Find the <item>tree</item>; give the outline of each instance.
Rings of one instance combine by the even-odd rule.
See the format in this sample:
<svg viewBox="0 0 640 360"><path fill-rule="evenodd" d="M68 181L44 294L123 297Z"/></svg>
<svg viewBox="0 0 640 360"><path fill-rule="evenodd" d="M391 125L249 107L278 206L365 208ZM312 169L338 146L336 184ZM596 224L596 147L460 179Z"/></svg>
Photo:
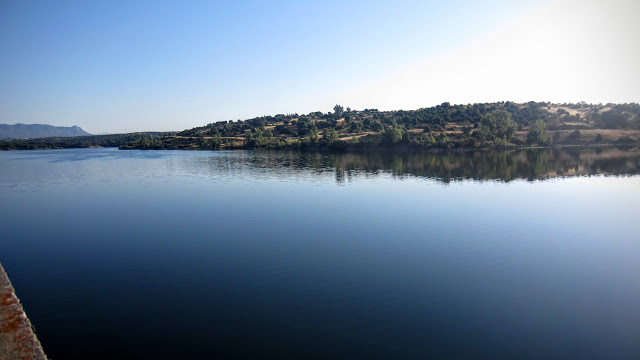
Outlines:
<svg viewBox="0 0 640 360"><path fill-rule="evenodd" d="M530 127L527 137L527 142L529 145L536 144L543 146L547 146L551 144L551 137L545 132L546 126L543 120L539 119Z"/></svg>
<svg viewBox="0 0 640 360"><path fill-rule="evenodd" d="M316 128L314 127L312 127L309 131L309 139L312 144L314 144L317 142L318 138L318 132Z"/></svg>
<svg viewBox="0 0 640 360"><path fill-rule="evenodd" d="M598 127L608 129L613 129L628 128L629 122L628 115L612 110L601 113L599 118L597 122Z"/></svg>
<svg viewBox="0 0 640 360"><path fill-rule="evenodd" d="M339 139L337 131L334 129L332 129L330 134L329 141L330 139L330 144L335 142Z"/></svg>
<svg viewBox="0 0 640 360"><path fill-rule="evenodd" d="M346 115L344 119L345 119L345 123L348 124L351 122L352 118L350 115Z"/></svg>
<svg viewBox="0 0 640 360"><path fill-rule="evenodd" d="M437 142L433 135L430 132L424 139L425 144L430 145L432 145L436 143Z"/></svg>
<svg viewBox="0 0 640 360"><path fill-rule="evenodd" d="M491 131L488 127L483 125L479 125L477 129L471 135L480 141L493 141L495 138Z"/></svg>
<svg viewBox="0 0 640 360"><path fill-rule="evenodd" d="M446 148L450 148L452 145L449 138L446 133L442 132L441 132L437 141L438 146L441 147Z"/></svg>
<svg viewBox="0 0 640 360"><path fill-rule="evenodd" d="M220 134L216 133L212 138L210 142L210 147L215 150L216 149L218 149L222 143L222 140Z"/></svg>
<svg viewBox="0 0 640 360"><path fill-rule="evenodd" d="M600 143L604 141L604 138L602 134L598 133L595 137L594 141L598 143Z"/></svg>
<svg viewBox="0 0 640 360"><path fill-rule="evenodd" d="M255 141L253 133L251 130L248 130L248 131L245 136L245 145L248 147L255 147Z"/></svg>
<svg viewBox="0 0 640 360"><path fill-rule="evenodd" d="M329 133L329 132L328 128L324 128L322 131L322 138L326 143L328 145L330 144Z"/></svg>
<svg viewBox="0 0 640 360"><path fill-rule="evenodd" d="M394 127L387 128L384 133L384 141L389 144L394 144L402 140L402 132L398 127L394 126Z"/></svg>
<svg viewBox="0 0 640 360"><path fill-rule="evenodd" d="M463 125L463 132L465 135L469 135L471 131L471 126L469 122L467 121L465 121Z"/></svg>
<svg viewBox="0 0 640 360"><path fill-rule="evenodd" d="M343 106L336 104L333 109L336 116L341 116L344 111L344 110Z"/></svg>
<svg viewBox="0 0 640 360"><path fill-rule="evenodd" d="M574 130L574 131L570 133L567 137L568 140L578 140L580 139L582 135L580 131L578 130Z"/></svg>
<svg viewBox="0 0 640 360"><path fill-rule="evenodd" d="M307 134L306 133L307 131L310 126L310 122L309 118L305 117L300 117L297 122L298 133L301 135Z"/></svg>
<svg viewBox="0 0 640 360"><path fill-rule="evenodd" d="M487 128L490 133L495 137L507 140L507 141L511 139L515 132L517 128L517 124L511 119L511 114L504 110L494 110L483 117L481 121L481 125Z"/></svg>

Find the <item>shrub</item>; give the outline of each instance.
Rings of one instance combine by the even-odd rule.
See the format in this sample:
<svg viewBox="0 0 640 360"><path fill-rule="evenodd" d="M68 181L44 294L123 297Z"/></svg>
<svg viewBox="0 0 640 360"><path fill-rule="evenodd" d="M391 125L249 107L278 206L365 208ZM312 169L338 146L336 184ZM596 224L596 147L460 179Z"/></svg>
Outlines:
<svg viewBox="0 0 640 360"><path fill-rule="evenodd" d="M571 132L567 138L567 140L577 140L581 138L581 132L578 130L573 130L575 131Z"/></svg>
<svg viewBox="0 0 640 360"><path fill-rule="evenodd" d="M521 146L525 144L525 140L517 136L515 136L511 138L511 142L516 145Z"/></svg>
<svg viewBox="0 0 640 360"><path fill-rule="evenodd" d="M541 146L546 146L550 145L552 140L549 136L545 131L546 125L543 120L539 119L530 127L527 137L527 143L531 145L533 144L537 144Z"/></svg>

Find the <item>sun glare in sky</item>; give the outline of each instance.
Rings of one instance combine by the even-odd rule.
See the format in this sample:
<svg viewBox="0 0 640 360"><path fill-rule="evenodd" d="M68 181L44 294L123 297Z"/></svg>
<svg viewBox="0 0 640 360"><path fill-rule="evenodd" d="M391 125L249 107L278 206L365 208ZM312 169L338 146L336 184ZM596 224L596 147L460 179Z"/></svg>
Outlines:
<svg viewBox="0 0 640 360"><path fill-rule="evenodd" d="M640 31L639 23L632 18L640 11L639 5L611 2L559 2L555 1L538 5L498 26L491 32L470 38L469 42L457 48L430 56L406 68L398 69L383 77L362 85L340 95L342 102L353 104L356 108L376 107L388 109L415 108L447 101L460 104L506 100L521 102L537 101L606 103L611 102L637 102L640 98L640 47L632 40Z"/></svg>

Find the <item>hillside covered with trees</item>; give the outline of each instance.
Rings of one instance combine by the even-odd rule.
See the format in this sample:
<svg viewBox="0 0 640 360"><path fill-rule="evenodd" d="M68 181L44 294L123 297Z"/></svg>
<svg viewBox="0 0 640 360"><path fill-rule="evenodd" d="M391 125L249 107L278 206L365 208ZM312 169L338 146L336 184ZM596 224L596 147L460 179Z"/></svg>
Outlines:
<svg viewBox="0 0 640 360"><path fill-rule="evenodd" d="M437 106L412 110L380 111L376 109L354 110L337 104L331 112L325 113L318 111L307 114L281 114L234 121L221 121L175 133L153 132L96 136L10 140L0 140L0 150L73 148L78 147L118 147L122 149L188 149L199 150L244 149L299 149L322 150L391 149L467 149L572 146L613 146L634 147L640 145L640 104L556 104L541 102L516 103L510 102L455 105L445 103Z"/></svg>
<svg viewBox="0 0 640 360"><path fill-rule="evenodd" d="M541 102L530 102L522 104L510 102L454 105L447 103L432 107L406 111L379 111L375 109L355 110L337 104L332 112L324 113L319 111L306 114L281 114L244 120L218 122L172 134L142 139L120 147L126 149L330 149L338 150L364 148L389 148L442 149L539 146L544 147L555 145L618 145L633 146L638 144L640 129L640 105L635 103L627 104L556 104Z"/></svg>
<svg viewBox="0 0 640 360"><path fill-rule="evenodd" d="M75 148L108 147L119 147L138 142L142 139L150 139L159 137L164 135L164 133L156 132L145 132L143 133L135 133L102 135L79 136L69 137L53 137L26 139L0 140L0 150L31 150L52 149Z"/></svg>

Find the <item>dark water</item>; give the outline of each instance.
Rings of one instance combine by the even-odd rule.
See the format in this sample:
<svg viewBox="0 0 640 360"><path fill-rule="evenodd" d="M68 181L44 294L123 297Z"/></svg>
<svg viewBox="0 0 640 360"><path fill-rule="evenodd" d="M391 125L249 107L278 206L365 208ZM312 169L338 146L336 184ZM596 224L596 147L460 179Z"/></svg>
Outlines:
<svg viewBox="0 0 640 360"><path fill-rule="evenodd" d="M302 154L290 152L157 152L80 149L0 153L0 259L12 280L47 354L53 359L200 358L501 358L536 359L567 358L640 359L640 158L637 151L573 151L485 152L457 154Z"/></svg>

